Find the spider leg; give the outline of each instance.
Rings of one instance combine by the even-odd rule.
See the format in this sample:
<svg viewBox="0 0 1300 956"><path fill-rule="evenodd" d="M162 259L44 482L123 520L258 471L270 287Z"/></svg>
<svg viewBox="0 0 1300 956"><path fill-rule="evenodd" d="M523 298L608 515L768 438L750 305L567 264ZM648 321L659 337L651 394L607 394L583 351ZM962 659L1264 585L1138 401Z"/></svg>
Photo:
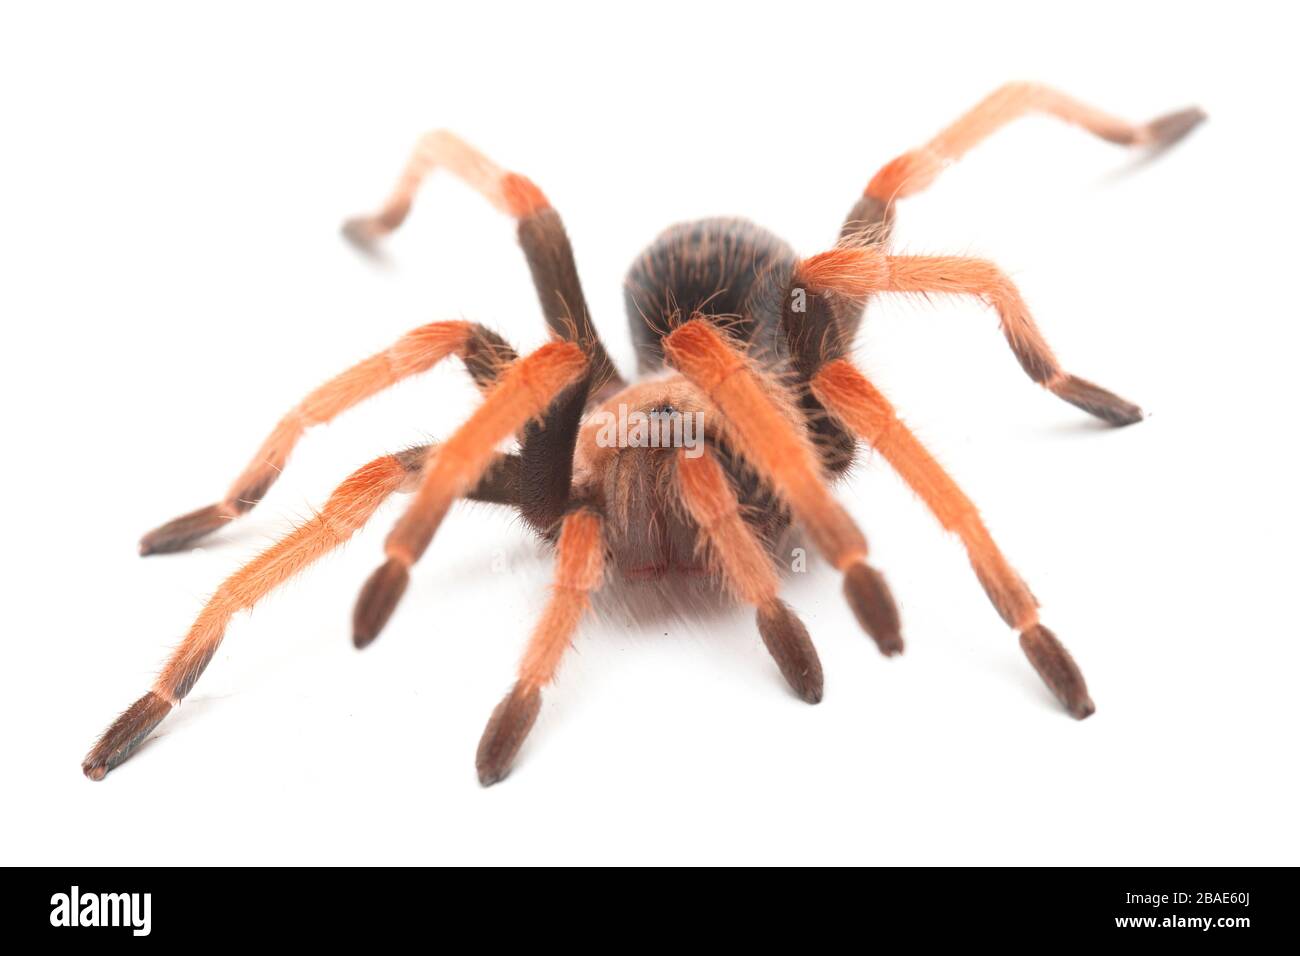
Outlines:
<svg viewBox="0 0 1300 956"><path fill-rule="evenodd" d="M851 518L831 494L822 477L821 464L805 432L805 426L791 406L781 401L779 386L754 368L706 319L694 319L681 325L662 341L667 361L707 395L731 444L784 501L809 534L816 547L844 577L844 592L859 622L886 656L901 652L903 645L896 606L882 576L865 562L868 543Z"/></svg>
<svg viewBox="0 0 1300 956"><path fill-rule="evenodd" d="M1013 120L1030 113L1045 114L1082 128L1109 142L1159 152L1178 142L1205 119L1205 112L1193 106L1138 125L1115 117L1044 85L1016 82L1002 86L920 148L908 151L885 165L873 177L860 200L845 222L843 235L849 236L883 228L886 232L892 218L892 206L895 200L916 194L931 185L940 173L979 143Z"/></svg>
<svg viewBox="0 0 1300 956"><path fill-rule="evenodd" d="M518 235L548 324L559 337L580 343L590 356L592 379L596 388L606 385L619 388L624 386L592 324L574 260L572 248L561 219L541 190L528 177L508 171L448 130L437 130L422 136L387 201L377 213L348 220L343 226L344 235L363 248L398 228L408 215L416 193L426 177L436 169L446 170L478 192L498 210L518 220Z"/></svg>
<svg viewBox="0 0 1300 956"><path fill-rule="evenodd" d="M741 514L739 502L726 474L706 448L694 457L684 448L676 454L676 479L681 500L700 530L714 564L737 599L757 608L756 619L761 637L791 689L806 703L819 703L823 693L823 671L817 652L802 622L778 596L778 578L771 558Z"/></svg>
<svg viewBox="0 0 1300 956"><path fill-rule="evenodd" d="M177 518L147 533L140 541L141 555L178 551L252 509L273 485L285 465L292 450L309 427L329 422L336 416L398 382L427 370L451 354L459 355L481 388L494 381L498 368L516 357L513 349L496 334L479 325L463 321L434 322L410 331L386 350L355 365L317 388L282 418L220 502Z"/></svg>
<svg viewBox="0 0 1300 956"><path fill-rule="evenodd" d="M231 618L350 538L407 479L408 470L398 456L390 455L377 459L350 475L332 494L321 511L228 578L203 608L181 644L175 649L152 688L113 723L83 761L83 772L96 781L128 757L176 704L187 695L216 652Z"/></svg>
<svg viewBox="0 0 1300 956"><path fill-rule="evenodd" d="M386 561L374 572L363 587L354 612L354 641L359 648L374 640L395 609L409 580L409 568L423 555L452 502L478 483L497 457L497 445L521 431L528 422L544 414L560 395L585 376L589 368L583 351L573 343L551 342L506 367L477 410L437 451L425 469L414 498L385 541ZM519 488L521 496L526 483L521 452Z"/></svg>
<svg viewBox="0 0 1300 956"><path fill-rule="evenodd" d="M1064 371L1034 321L1016 286L995 264L979 259L950 256L890 256L877 246L842 246L802 261L797 268L792 286L806 285L808 293L834 293L856 301L875 293L924 293L972 295L982 299L998 312L1004 336L1017 360L1029 378L1066 401L1117 427L1141 421L1142 409L1099 386Z"/></svg>
<svg viewBox="0 0 1300 956"><path fill-rule="evenodd" d="M349 539L394 491L404 490L416 481L438 446L426 444L375 460L350 475L332 494L321 511L237 571L221 585L202 611L150 690L115 721L84 760L83 771L96 781L126 759L176 704L189 693L219 647L230 619ZM508 454L464 497L483 502L517 505L518 457Z"/></svg>
<svg viewBox="0 0 1300 956"><path fill-rule="evenodd" d="M1095 711L1081 671L1053 633L1040 623L1037 600L997 547L972 502L897 416L891 404L848 359L840 358L824 364L811 380L812 392L825 409L878 450L933 513L944 529L960 537L978 579L1003 620L1019 632L1021 646L1038 673L1071 715L1081 720Z"/></svg>
<svg viewBox="0 0 1300 956"><path fill-rule="evenodd" d="M534 629L519 667L517 682L493 712L483 734L476 755L477 772L482 785L490 786L507 776L518 752L540 710L542 688L552 680L559 663L590 603L590 594L601 585L604 573L604 549L601 518L588 507L580 507L567 514L561 525L557 545L554 580L550 597Z"/></svg>
<svg viewBox="0 0 1300 956"><path fill-rule="evenodd" d="M625 385L595 330L580 281L572 247L560 216L537 186L520 174L509 172L450 132L441 129L422 137L386 204L376 214L351 220L343 227L346 235L364 248L398 227L408 214L416 192L427 175L441 167L479 192L497 209L517 219L517 232L547 324L558 337L579 344L589 357L588 375L548 409L542 420L526 425L520 446L521 515L537 532L550 537L569 505L573 455L581 418L589 399L607 396Z"/></svg>

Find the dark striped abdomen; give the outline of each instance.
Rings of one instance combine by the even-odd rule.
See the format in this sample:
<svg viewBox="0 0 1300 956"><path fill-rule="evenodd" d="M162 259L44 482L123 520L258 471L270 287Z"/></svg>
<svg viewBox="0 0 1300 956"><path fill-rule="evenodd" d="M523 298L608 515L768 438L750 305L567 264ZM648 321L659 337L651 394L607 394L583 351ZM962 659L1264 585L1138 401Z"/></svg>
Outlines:
<svg viewBox="0 0 1300 956"><path fill-rule="evenodd" d="M654 370L662 365L663 355L660 341L676 321L684 321L697 313L712 317L762 352L775 348L778 356L785 350L778 343L782 298L797 259L789 244L749 221L737 218L714 218L678 224L666 229L633 264L625 280L625 298L640 371Z"/></svg>

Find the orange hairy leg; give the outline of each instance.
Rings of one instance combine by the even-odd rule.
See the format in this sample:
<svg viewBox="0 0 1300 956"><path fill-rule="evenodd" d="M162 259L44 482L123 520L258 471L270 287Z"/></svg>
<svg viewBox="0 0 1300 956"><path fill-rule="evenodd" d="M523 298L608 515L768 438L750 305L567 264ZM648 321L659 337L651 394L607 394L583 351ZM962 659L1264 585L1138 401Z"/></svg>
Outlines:
<svg viewBox="0 0 1300 956"><path fill-rule="evenodd" d="M707 320L695 319L682 324L662 341L667 361L704 392L718 412L721 426L735 449L777 493L807 531L816 547L844 576L844 591L859 621L886 656L901 652L902 646L897 610L881 574L866 564L867 546L864 536L830 492L822 478L820 463L799 419L792 417L770 393L772 384L762 379L746 359Z"/></svg>
<svg viewBox="0 0 1300 956"><path fill-rule="evenodd" d="M823 671L814 645L800 619L778 597L778 579L772 559L741 514L739 502L726 474L706 448L694 457L684 448L676 454L676 474L679 496L701 533L726 586L740 600L755 607L760 635L792 690L807 703L818 703L823 694Z"/></svg>
<svg viewBox="0 0 1300 956"><path fill-rule="evenodd" d="M517 682L491 715L478 747L476 762L479 779L484 786L490 786L507 776L518 752L537 717L541 703L541 689L553 679L556 669L590 603L590 594L601 585L604 573L604 547L601 518L593 511L582 506L567 515L562 522L557 544L554 579L550 596L532 634L519 667Z"/></svg>
<svg viewBox="0 0 1300 956"><path fill-rule="evenodd" d="M548 325L557 336L580 343L590 356L593 388L618 388L624 384L592 324L577 272L571 244L559 216L539 187L522 174L506 171L488 157L449 131L437 130L422 137L390 197L378 213L346 221L343 233L362 248L369 248L374 241L396 229L407 217L415 194L425 177L438 168L447 170L485 197L495 208L518 221L518 236Z"/></svg>
<svg viewBox="0 0 1300 956"><path fill-rule="evenodd" d="M374 572L363 587L354 612L354 642L360 648L374 640L394 610L409 580L409 569L425 551L452 502L479 481L497 456L497 445L518 433L528 422L541 416L561 393L583 377L589 365L581 347L569 342L551 342L506 367L477 410L439 449L424 472L415 497L386 540L387 561Z"/></svg>
<svg viewBox="0 0 1300 956"><path fill-rule="evenodd" d="M1013 120L1030 113L1046 114L1080 127L1111 143L1159 150L1175 144L1206 117L1199 108L1184 109L1142 124L1135 124L1112 116L1046 86L1028 83L1011 83L997 90L919 149L905 153L885 165L871 180L864 195L886 204L921 191L930 185L945 167L956 161L977 144Z"/></svg>
<svg viewBox="0 0 1300 956"><path fill-rule="evenodd" d="M188 693L218 648L232 615L253 605L268 593L344 542L369 519L391 492L408 489L439 450L437 445L415 447L374 461L350 475L333 493L321 511L227 579L209 601L165 667L152 689L117 719L86 758L82 770L93 779L99 779L129 756L171 709ZM488 503L518 505L518 457L506 455L465 497Z"/></svg>
<svg viewBox="0 0 1300 956"><path fill-rule="evenodd" d="M519 219L550 206L539 188L524 176L506 171L478 150L447 130L436 130L421 138L389 197L377 214L349 219L344 226L344 233L355 242L366 244L398 228L409 214L415 194L426 177L437 169L444 169L474 189L500 211Z"/></svg>
<svg viewBox="0 0 1300 956"><path fill-rule="evenodd" d="M858 299L877 293L963 294L979 297L998 312L1004 337L1027 376L1062 399L1117 427L1141 421L1142 409L1099 386L1064 371L1034 321L1017 288L996 265L980 259L946 256L890 256L878 247L838 247L800 262L794 284L803 283L816 292L828 291Z"/></svg>
<svg viewBox="0 0 1300 956"><path fill-rule="evenodd" d="M994 543L975 506L899 418L888 400L845 358L825 363L811 380L812 392L825 409L879 451L933 513L944 529L960 537L978 579L1004 621L1019 632L1021 645L1036 670L1072 716L1081 719L1093 714L1094 706L1080 670L1052 632L1039 622L1037 600Z"/></svg>
<svg viewBox="0 0 1300 956"><path fill-rule="evenodd" d="M476 190L497 209L515 218L517 239L525 257L546 323L557 338L578 343L588 355L588 375L563 400L555 403L543 420L530 424L521 441L521 469L529 478L520 513L531 526L549 534L566 511L570 480L569 466L581 417L588 395L610 394L625 385L595 329L581 285L571 243L559 215L536 185L520 174L504 171L499 165L448 131L441 130L423 136L386 204L377 214L350 220L344 227L345 235L363 248L397 228L408 214L416 191L430 171L444 168Z"/></svg>
<svg viewBox="0 0 1300 956"><path fill-rule="evenodd" d="M85 775L98 780L129 756L176 704L187 695L219 647L230 619L238 612L252 607L262 597L350 538L407 478L408 470L399 456L386 456L372 462L350 475L333 493L322 510L227 579L207 603L149 691L110 726L82 763Z"/></svg>
<svg viewBox="0 0 1300 956"><path fill-rule="evenodd" d="M459 356L481 386L492 382L499 367L515 358L515 353L499 336L476 324L462 321L434 322L410 331L387 349L355 365L317 388L282 418L220 502L179 517L146 534L140 541L141 555L179 551L254 507L278 478L295 446L309 427L322 424L398 382L427 370L451 354Z"/></svg>

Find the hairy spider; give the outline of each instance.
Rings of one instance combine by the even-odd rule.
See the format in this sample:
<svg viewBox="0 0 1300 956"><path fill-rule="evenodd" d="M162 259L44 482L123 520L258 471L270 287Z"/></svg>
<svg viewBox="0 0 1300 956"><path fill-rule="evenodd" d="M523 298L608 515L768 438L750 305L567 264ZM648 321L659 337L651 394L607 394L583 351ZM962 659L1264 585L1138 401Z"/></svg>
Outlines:
<svg viewBox="0 0 1300 956"><path fill-rule="evenodd" d="M618 374L591 322L570 245L558 214L531 180L503 169L454 135L442 130L423 137L381 211L345 223L345 235L363 248L401 226L423 179L434 169L447 169L512 218L554 340L522 358L496 333L469 321L440 321L419 328L315 390L281 420L221 501L176 519L143 536L142 555L180 550L253 508L273 484L303 432L454 353L485 395L482 404L447 441L377 458L347 477L317 514L230 576L207 603L151 688L110 726L83 761L85 775L98 780L124 760L190 691L218 648L230 618L352 536L394 491L415 495L385 542L386 559L362 587L353 618L354 643L363 648L376 638L406 589L410 573L456 498L515 507L530 527L556 547L554 585L519 666L517 681L489 718L477 754L478 779L487 786L506 776L541 707L541 697L610 561L618 577L665 576L705 569L723 590L755 609L761 638L796 695L813 704L822 697L822 666L804 625L778 595L774 542L794 522L843 577L843 592L861 626L887 656L903 650L897 611L882 575L867 563L866 539L827 486L848 467L859 441L879 451L967 551L974 573L1036 670L1071 715L1082 720L1095 710L1078 665L1039 619L1037 600L994 543L975 507L896 415L891 404L847 357L867 299L877 293L956 293L980 297L997 312L1005 339L1028 377L1066 401L1118 427L1140 420L1140 408L1062 369L1012 283L993 263L961 256L892 256L887 250L896 201L926 188L946 166L1009 121L1029 112L1049 114L1117 144L1160 150L1179 140L1205 117L1199 109L1185 109L1142 125L1129 124L1041 85L1012 84L999 89L921 148L904 153L879 170L849 213L833 249L802 259L778 237L742 219L707 219L668 228L633 265L626 280L626 301L645 379L629 384ZM708 429L699 448L619 446L598 439L599 418L618 409L677 415L704 413ZM498 445L517 437L518 452L501 455Z"/></svg>

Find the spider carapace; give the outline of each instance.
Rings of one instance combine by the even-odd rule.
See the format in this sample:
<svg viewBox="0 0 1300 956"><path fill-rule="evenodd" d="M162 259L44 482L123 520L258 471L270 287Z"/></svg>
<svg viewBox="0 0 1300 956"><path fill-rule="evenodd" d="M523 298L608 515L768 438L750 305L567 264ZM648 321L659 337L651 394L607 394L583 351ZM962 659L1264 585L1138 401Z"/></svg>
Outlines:
<svg viewBox="0 0 1300 956"><path fill-rule="evenodd" d="M373 641L400 601L411 571L454 501L465 498L512 507L555 548L554 583L522 658L515 684L490 717L476 756L479 779L489 785L507 775L590 598L606 579L704 573L739 602L754 607L761 638L795 694L811 703L822 697L822 667L803 623L780 598L775 545L787 526L796 526L841 577L843 592L859 623L887 656L902 651L899 617L884 578L868 561L867 540L828 488L863 442L881 454L965 548L976 576L1040 676L1070 714L1083 719L1094 709L1081 672L1055 635L1040 622L1036 599L991 538L976 509L849 357L867 298L886 293L949 293L978 297L997 313L1007 343L1028 377L1067 402L1118 427L1141 419L1138 407L1062 369L1011 281L993 263L966 257L892 255L888 245L896 202L927 187L946 166L1007 122L1029 112L1051 115L1115 143L1157 152L1180 139L1204 118L1199 109L1186 109L1144 124L1127 123L1043 86L1014 83L993 93L924 146L893 159L871 179L830 250L802 259L785 241L743 220L712 219L671 227L632 265L625 289L643 376L631 385L620 377L592 325L562 220L539 188L443 130L424 137L380 212L344 224L347 237L367 247L403 223L420 183L436 168L452 173L517 222L518 235L553 339L522 358L496 333L466 320L426 324L318 388L281 420L220 502L173 520L142 538L142 555L180 550L253 508L276 479L304 430L455 354L483 393L482 403L446 441L378 458L349 475L318 512L225 581L207 603L151 688L111 725L84 760L84 773L97 780L128 757L190 690L215 653L231 617L346 540L397 490L414 494L385 543L385 560L364 584L354 612L353 639L359 648ZM610 422L637 413L676 438L683 420L704 423L696 442L627 440ZM518 451L502 455L498 447L513 436Z"/></svg>

